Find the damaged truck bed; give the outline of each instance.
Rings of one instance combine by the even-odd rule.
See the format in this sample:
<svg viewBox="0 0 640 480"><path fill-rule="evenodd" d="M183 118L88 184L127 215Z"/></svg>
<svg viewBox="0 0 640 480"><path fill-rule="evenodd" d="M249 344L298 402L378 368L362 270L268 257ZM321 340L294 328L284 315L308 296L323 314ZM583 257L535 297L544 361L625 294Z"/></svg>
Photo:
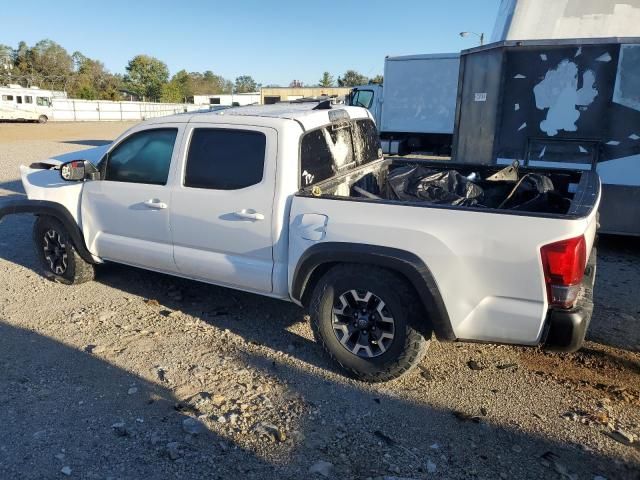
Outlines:
<svg viewBox="0 0 640 480"><path fill-rule="evenodd" d="M368 201L438 208L470 209L496 213L567 218L579 218L588 214L595 204L599 188L599 179L596 173L588 171L531 171L520 167L517 162L506 168L475 165L461 165L438 161L380 160L316 184L301 191L301 195L359 201Z"/></svg>

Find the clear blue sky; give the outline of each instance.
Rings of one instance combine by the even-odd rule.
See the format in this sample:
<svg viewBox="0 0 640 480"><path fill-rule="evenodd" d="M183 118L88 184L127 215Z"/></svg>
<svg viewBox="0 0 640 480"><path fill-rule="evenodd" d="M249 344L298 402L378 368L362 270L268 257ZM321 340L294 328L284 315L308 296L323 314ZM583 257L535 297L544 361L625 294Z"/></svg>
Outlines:
<svg viewBox="0 0 640 480"><path fill-rule="evenodd" d="M4 21L0 33L0 42L15 47L21 39L31 45L43 38L49 38L61 44L71 53L77 50L90 57L101 60L113 73L123 73L127 60L140 53L155 56L167 63L172 74L181 69L192 71L211 70L230 79L243 74L252 75L259 83L288 85L291 80L298 79L307 84L316 83L326 69L336 77L348 69L355 69L368 76L382 74L385 55L451 52L474 46L478 43L477 37L459 38L459 31L485 32L490 37L500 0L449 0L289 1L217 1L113 0L101 2L61 0L34 0L29 2L10 2L3 6Z"/></svg>

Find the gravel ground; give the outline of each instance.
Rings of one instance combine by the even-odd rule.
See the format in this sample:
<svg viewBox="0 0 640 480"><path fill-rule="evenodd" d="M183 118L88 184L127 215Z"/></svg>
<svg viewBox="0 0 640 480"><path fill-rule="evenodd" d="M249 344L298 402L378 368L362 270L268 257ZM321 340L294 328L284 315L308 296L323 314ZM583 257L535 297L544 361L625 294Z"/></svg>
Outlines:
<svg viewBox="0 0 640 480"><path fill-rule="evenodd" d="M38 273L31 237L32 216L8 217L0 228L0 478L86 478L90 479L185 478L417 478L478 478L639 479L640 475L640 250L637 240L605 238L600 241L595 313L587 345L577 354L562 355L515 347L433 342L421 367L400 380L380 385L359 384L338 374L313 341L302 309L283 302L117 265L100 267L96 282L70 287L45 281ZM17 166L113 139L127 124L0 124L0 198L22 195Z"/></svg>

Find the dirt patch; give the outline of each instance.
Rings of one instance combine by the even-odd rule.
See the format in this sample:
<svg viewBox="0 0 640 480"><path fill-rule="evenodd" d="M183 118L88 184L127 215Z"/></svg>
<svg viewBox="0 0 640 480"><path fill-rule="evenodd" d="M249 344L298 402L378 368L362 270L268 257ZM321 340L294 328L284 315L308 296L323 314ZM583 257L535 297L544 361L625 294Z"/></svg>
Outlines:
<svg viewBox="0 0 640 480"><path fill-rule="evenodd" d="M620 401L635 405L640 406L640 357L637 353L616 349L592 342L588 342L580 351L572 354L561 354L549 353L533 350L525 350L520 356L523 366L535 374L547 377L561 384L567 384L573 387L588 390L593 390L593 394L603 394L613 401Z"/></svg>

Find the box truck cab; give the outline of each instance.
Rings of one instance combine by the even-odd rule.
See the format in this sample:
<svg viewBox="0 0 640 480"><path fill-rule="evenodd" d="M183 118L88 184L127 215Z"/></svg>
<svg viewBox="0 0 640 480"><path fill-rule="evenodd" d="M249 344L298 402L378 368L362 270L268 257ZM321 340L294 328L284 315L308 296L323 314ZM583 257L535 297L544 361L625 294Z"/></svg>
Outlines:
<svg viewBox="0 0 640 480"><path fill-rule="evenodd" d="M379 84L368 84L354 87L350 93L348 105L367 108L370 112L377 126L381 125L381 121L383 98L383 85Z"/></svg>

